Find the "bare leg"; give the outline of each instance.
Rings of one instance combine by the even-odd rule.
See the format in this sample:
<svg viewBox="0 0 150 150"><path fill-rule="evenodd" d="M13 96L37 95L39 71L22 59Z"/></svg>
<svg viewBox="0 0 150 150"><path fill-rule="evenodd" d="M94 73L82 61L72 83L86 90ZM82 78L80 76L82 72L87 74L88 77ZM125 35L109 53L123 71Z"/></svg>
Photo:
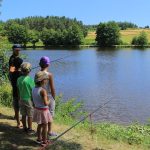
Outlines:
<svg viewBox="0 0 150 150"><path fill-rule="evenodd" d="M27 128L26 123L26 116L27 115L23 116L22 117L23 128L26 129Z"/></svg>
<svg viewBox="0 0 150 150"><path fill-rule="evenodd" d="M52 122L48 122L48 133L49 135L52 131Z"/></svg>
<svg viewBox="0 0 150 150"><path fill-rule="evenodd" d="M45 124L42 124L43 128L42 133L42 138L43 142L47 142L47 126L49 125Z"/></svg>
<svg viewBox="0 0 150 150"><path fill-rule="evenodd" d="M21 126L20 125L19 110L14 108L15 114L15 118L17 122L17 127Z"/></svg>
<svg viewBox="0 0 150 150"><path fill-rule="evenodd" d="M42 124L39 124L37 127L37 132L38 140L42 140Z"/></svg>
<svg viewBox="0 0 150 150"><path fill-rule="evenodd" d="M32 129L32 117L28 117L28 128L31 129Z"/></svg>

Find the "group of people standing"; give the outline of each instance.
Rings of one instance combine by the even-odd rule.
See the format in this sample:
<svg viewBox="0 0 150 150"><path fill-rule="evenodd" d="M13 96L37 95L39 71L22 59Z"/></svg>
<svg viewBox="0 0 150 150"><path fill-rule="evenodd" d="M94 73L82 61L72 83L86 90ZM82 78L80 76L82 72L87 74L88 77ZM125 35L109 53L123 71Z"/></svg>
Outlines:
<svg viewBox="0 0 150 150"><path fill-rule="evenodd" d="M36 142L43 145L43 144L47 144L47 136L56 136L56 135L52 130L52 123L54 115L55 107L55 90L53 78L52 72L51 74L48 70L48 69L50 65L50 60L47 56L41 57L40 62L39 60L39 65L41 69L35 74L34 81L29 75L32 69L31 66L32 65L28 62L24 62L22 61L24 60L19 57L19 52L21 48L21 46L17 44L16 44L12 46L13 53L9 60L9 78L12 86L13 92L13 105L15 114L15 118L17 122L17 127L19 128L23 128L23 130L29 134L34 134L35 132L32 128L32 121L37 122L38 126L37 127L37 138ZM20 122L20 118L19 113L20 112L22 116L22 120Z"/></svg>

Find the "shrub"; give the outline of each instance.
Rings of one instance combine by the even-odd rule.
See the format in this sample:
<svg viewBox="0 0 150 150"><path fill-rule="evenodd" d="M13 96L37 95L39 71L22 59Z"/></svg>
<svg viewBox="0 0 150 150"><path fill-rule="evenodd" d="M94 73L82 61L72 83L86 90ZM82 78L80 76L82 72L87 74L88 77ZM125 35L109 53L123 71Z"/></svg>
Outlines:
<svg viewBox="0 0 150 150"><path fill-rule="evenodd" d="M10 82L4 82L0 87L0 104L8 107L12 107L12 89L10 84L8 83Z"/></svg>
<svg viewBox="0 0 150 150"><path fill-rule="evenodd" d="M83 103L81 102L76 102L75 98L74 100L73 98L66 101L63 101L61 94L60 96L57 96L56 99L56 110L55 110L57 114L56 115L56 120L62 122L66 123L64 124L69 124L75 122L76 120L81 118L81 116L83 117L86 113L83 111L82 106L83 108Z"/></svg>
<svg viewBox="0 0 150 150"><path fill-rule="evenodd" d="M96 35L96 40L98 45L102 47L107 47L105 46L109 47L114 45L118 45L120 42L120 29L117 23L113 22L110 22L106 23L100 23L97 28Z"/></svg>
<svg viewBox="0 0 150 150"><path fill-rule="evenodd" d="M143 30L139 35L138 37L135 37L132 39L132 43L133 45L144 46L148 44L148 40L147 35Z"/></svg>

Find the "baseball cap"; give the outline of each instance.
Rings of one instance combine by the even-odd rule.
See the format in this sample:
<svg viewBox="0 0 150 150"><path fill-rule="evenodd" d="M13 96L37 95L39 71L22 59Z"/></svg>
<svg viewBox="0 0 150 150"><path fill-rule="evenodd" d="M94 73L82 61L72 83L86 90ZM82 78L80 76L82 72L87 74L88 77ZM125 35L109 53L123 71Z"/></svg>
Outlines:
<svg viewBox="0 0 150 150"><path fill-rule="evenodd" d="M35 74L35 78L34 79L35 83L42 81L45 79L48 79L48 74L47 73L43 71L40 71Z"/></svg>
<svg viewBox="0 0 150 150"><path fill-rule="evenodd" d="M26 73L31 71L31 67L32 67L30 63L29 62L25 62L21 64L21 70L22 72L26 72Z"/></svg>
<svg viewBox="0 0 150 150"><path fill-rule="evenodd" d="M20 50L21 46L20 44L14 44L12 47L13 50Z"/></svg>
<svg viewBox="0 0 150 150"><path fill-rule="evenodd" d="M41 68L42 66L49 65L50 64L50 60L49 57L45 56L43 56L40 60L39 66L40 64Z"/></svg>

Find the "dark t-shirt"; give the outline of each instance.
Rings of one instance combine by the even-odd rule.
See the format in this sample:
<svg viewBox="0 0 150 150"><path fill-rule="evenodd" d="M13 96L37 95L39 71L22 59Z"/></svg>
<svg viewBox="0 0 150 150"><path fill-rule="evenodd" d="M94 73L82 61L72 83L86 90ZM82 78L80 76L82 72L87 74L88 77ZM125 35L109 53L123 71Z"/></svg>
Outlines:
<svg viewBox="0 0 150 150"><path fill-rule="evenodd" d="M13 71L15 72L11 73L11 82L13 90L13 97L18 97L17 83L17 79L21 76L22 76L22 75L21 71Z"/></svg>
<svg viewBox="0 0 150 150"><path fill-rule="evenodd" d="M18 57L19 56L11 55L9 61L9 69L10 67L10 66L14 66L14 59Z"/></svg>

